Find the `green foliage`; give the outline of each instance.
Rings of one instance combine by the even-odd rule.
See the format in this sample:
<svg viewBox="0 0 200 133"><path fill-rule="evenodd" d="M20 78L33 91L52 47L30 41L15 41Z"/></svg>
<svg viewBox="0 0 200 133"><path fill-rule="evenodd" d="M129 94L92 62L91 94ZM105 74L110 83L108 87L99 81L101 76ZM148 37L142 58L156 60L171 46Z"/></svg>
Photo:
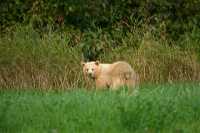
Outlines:
<svg viewBox="0 0 200 133"><path fill-rule="evenodd" d="M200 15L199 16L200 10L200 0L172 0L168 1L158 0L126 0L128 1L122 0L123 1L117 0L94 0L96 1L90 0L83 1L81 0L58 0L60 1L52 0L11 0L7 1L5 0L1 2L0 9L1 14L0 19L1 28L5 28L10 25L17 23L33 23L34 26L39 29L44 27L48 24L54 24L55 27L60 26L67 26L72 25L75 27L85 31L85 30L92 29L96 30L96 27L112 29L118 27L123 27L125 31L129 30L130 26L135 26L136 22L141 25L142 24L148 25L149 28L153 29L157 32L158 36L167 36L173 39L178 39L180 35L192 30L194 26L199 27Z"/></svg>
<svg viewBox="0 0 200 133"><path fill-rule="evenodd" d="M57 92L53 91L44 92L31 90L27 91L0 91L0 132L27 132L25 133L34 132L93 132L91 133L100 132L119 133L123 132L130 133L134 132L138 133L145 132L160 132L165 133L181 131L182 132L199 132L200 130L199 126L200 110L199 106L200 102L199 98L200 96L199 84L179 84L175 85L145 85L138 89L137 93L129 94L123 90L117 92L105 91L87 91L80 89L66 92L62 91Z"/></svg>

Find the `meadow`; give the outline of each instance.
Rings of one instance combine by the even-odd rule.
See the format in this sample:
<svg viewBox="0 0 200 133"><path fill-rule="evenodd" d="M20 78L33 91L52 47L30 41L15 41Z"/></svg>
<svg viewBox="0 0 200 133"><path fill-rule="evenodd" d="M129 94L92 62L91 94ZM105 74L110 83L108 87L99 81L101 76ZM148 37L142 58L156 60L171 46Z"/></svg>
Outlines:
<svg viewBox="0 0 200 133"><path fill-rule="evenodd" d="M200 132L199 123L200 125L200 87L199 83L193 83L189 84L182 83L178 84L168 84L158 85L148 84L141 86L134 91L134 93L128 93L125 88L115 92L107 90L105 91L94 91L96 90L87 91L84 89L77 89L69 91L58 90L60 91L38 91L34 89L30 89L25 91L9 90L0 90L0 132L5 133L33 133L37 132L64 133L85 133L83 132L92 133L100 133L104 132L115 133L134 133L148 132L173 133L195 133Z"/></svg>

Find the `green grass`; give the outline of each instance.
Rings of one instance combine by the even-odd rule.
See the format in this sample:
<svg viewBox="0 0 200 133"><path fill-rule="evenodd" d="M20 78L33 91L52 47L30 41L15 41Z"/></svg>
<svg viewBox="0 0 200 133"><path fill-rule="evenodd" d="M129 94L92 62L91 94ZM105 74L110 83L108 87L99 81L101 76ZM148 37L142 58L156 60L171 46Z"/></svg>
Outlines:
<svg viewBox="0 0 200 133"><path fill-rule="evenodd" d="M70 91L51 91L45 92L33 90L25 91L9 91L4 90L0 91L0 132L21 132L27 133L44 132L63 132L75 133L79 132L84 133L84 132L91 133L97 132L101 133L142 132L167 132L191 133L200 132L200 84L177 84L175 85L143 85L135 95L130 95L124 90L115 92L109 91L87 91L83 89L78 89Z"/></svg>

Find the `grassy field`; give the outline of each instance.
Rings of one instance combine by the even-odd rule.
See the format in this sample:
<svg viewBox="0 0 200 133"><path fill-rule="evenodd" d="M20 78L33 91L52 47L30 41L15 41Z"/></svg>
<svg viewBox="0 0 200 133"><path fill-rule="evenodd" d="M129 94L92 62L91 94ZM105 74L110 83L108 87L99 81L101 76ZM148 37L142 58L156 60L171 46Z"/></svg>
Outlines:
<svg viewBox="0 0 200 133"><path fill-rule="evenodd" d="M159 132L170 133L168 132L189 133L193 133L200 132L200 84L180 84L172 85L166 84L168 85L142 85L134 95L128 94L126 90L116 91L118 92L104 91L87 91L83 89L78 89L70 91L50 91L46 92L33 90L21 91L12 90L8 91L2 90L0 92L0 132L3 133L12 132L29 133L42 132L55 133L60 132L75 133L79 132L84 133L84 132L91 133L97 132L102 133L143 132L148 133Z"/></svg>

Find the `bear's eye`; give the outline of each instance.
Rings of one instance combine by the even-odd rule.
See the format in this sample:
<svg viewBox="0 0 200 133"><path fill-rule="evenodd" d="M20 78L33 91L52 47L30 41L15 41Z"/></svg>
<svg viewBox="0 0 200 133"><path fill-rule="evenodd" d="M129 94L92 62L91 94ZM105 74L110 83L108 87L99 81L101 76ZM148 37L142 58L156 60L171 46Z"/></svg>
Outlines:
<svg viewBox="0 0 200 133"><path fill-rule="evenodd" d="M88 68L85 70L88 71Z"/></svg>
<svg viewBox="0 0 200 133"><path fill-rule="evenodd" d="M94 71L94 68L92 68L92 71Z"/></svg>

